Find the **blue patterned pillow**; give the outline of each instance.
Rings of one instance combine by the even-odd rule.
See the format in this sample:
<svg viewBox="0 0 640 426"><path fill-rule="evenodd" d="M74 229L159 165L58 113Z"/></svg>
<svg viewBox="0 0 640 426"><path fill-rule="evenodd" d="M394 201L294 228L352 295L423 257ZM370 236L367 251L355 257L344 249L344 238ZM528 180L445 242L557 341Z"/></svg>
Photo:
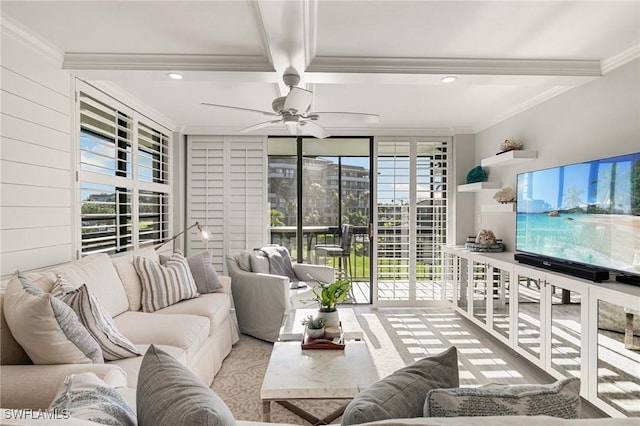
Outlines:
<svg viewBox="0 0 640 426"><path fill-rule="evenodd" d="M366 388L349 403L342 417L342 425L358 424L388 419L422 417L425 395L430 389L453 387L459 386L459 379L457 357L457 350L454 346L446 351L436 355L424 358L391 374Z"/></svg>
<svg viewBox="0 0 640 426"><path fill-rule="evenodd" d="M99 378L93 373L90 372L68 376L58 390L48 410L69 414L73 419L80 419L96 423L108 425L136 426L136 416L133 410L119 393Z"/></svg>
<svg viewBox="0 0 640 426"><path fill-rule="evenodd" d="M580 417L581 400L579 395L580 385L580 378L569 378L551 384L511 385L475 388L434 389L428 392L426 398L424 406L424 417L494 416L517 415L535 416L544 415L562 418L573 419Z"/></svg>

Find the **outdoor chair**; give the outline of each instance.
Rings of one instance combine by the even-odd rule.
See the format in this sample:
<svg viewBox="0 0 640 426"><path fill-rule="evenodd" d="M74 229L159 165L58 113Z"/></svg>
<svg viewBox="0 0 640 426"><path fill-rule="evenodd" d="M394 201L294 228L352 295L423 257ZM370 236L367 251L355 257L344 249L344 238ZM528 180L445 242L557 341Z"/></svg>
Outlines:
<svg viewBox="0 0 640 426"><path fill-rule="evenodd" d="M338 259L338 266L337 273L338 277L343 278L351 279L352 275L351 254L353 231L353 225L348 224L344 224L341 226L340 245L315 245L315 263L318 264L318 257L322 256L328 258Z"/></svg>

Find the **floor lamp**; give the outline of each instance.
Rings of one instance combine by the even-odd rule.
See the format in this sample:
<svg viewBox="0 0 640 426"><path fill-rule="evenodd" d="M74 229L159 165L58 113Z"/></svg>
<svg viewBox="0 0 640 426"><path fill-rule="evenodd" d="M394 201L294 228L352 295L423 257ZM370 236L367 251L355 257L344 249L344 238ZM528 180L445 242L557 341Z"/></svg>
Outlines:
<svg viewBox="0 0 640 426"><path fill-rule="evenodd" d="M178 233L173 236L168 240L156 246L155 249L156 251L167 244L173 241L173 251L176 252L176 239L183 234L192 229L196 228L198 234L203 241L208 241L210 237L210 233L205 226L201 226L197 220L195 223Z"/></svg>

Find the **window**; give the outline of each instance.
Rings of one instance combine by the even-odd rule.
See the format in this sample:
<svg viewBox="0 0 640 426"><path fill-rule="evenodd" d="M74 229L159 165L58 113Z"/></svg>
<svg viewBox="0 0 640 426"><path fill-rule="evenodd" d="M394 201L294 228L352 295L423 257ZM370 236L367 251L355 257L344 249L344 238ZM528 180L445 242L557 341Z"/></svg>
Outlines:
<svg viewBox="0 0 640 426"><path fill-rule="evenodd" d="M170 182L169 153L171 138L168 130L85 83L79 82L78 104L79 116L80 151L78 176L80 196L81 254L104 253L112 254L163 241L169 237L169 216Z"/></svg>

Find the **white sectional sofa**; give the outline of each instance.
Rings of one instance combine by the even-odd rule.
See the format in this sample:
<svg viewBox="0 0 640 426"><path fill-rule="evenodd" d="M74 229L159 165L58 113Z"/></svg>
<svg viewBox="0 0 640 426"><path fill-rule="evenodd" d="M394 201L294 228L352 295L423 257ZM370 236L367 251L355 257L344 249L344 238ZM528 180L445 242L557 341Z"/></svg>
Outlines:
<svg viewBox="0 0 640 426"><path fill-rule="evenodd" d="M105 254L96 254L43 271L26 273L26 277L46 292L50 291L59 274L63 275L75 288L85 283L90 291L94 293L102 306L113 318L118 330L134 344L143 355L150 344L154 344L171 354L192 371L206 384L211 384L223 361L239 338L236 322L231 310L230 277L219 276L223 288L213 293L202 294L196 298L185 300L151 313L141 311L142 286L133 264L133 256L142 256L159 262L158 253L150 247L137 253L112 258ZM123 394L130 394L129 401L135 401L135 391L142 355L98 364L33 365L30 358L14 338L5 319L2 300L7 283L3 283L0 295L0 399L2 408L46 409L52 401L56 391L67 375L85 372L93 372L112 386L122 388Z"/></svg>

